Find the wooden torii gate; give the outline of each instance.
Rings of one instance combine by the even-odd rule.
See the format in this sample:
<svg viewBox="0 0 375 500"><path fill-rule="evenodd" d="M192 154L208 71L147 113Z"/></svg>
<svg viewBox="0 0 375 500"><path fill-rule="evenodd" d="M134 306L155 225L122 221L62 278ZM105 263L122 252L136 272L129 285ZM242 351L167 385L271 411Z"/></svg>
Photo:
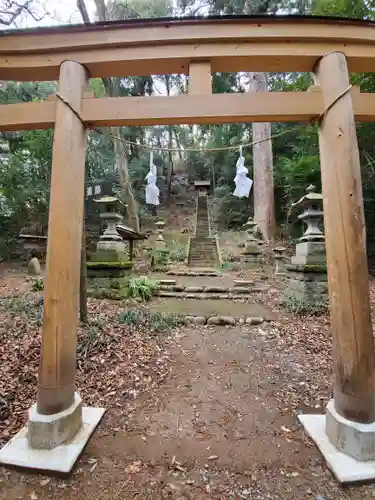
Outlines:
<svg viewBox="0 0 375 500"><path fill-rule="evenodd" d="M331 319L333 336L334 412L347 423L371 425L375 422L374 354L369 298L361 176L355 121L375 121L375 94L363 94L349 86L349 71L360 72L375 71L375 24L368 22L319 18L265 17L227 17L141 20L8 32L0 32L0 78L4 80L58 80L58 100L0 106L0 131L10 131L54 127L54 136L42 344L36 412L44 417L68 412L74 401L81 233L83 220L84 171L87 127L175 124L218 124L228 122L308 122L319 117L319 134ZM189 94L169 97L86 98L85 93L89 78L116 76L136 76L150 74L184 73L189 75ZM218 71L296 72L314 72L316 84L311 92L293 92L226 94L212 94L211 74ZM352 452L341 447L343 452L355 456Z"/></svg>

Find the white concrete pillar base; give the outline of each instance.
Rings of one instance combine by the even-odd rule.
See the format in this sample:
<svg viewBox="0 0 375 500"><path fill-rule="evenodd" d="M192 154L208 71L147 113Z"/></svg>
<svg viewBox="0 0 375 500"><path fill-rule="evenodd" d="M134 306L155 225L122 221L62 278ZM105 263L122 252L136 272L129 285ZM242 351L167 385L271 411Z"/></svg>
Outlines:
<svg viewBox="0 0 375 500"><path fill-rule="evenodd" d="M375 460L375 423L367 424L363 424L348 420L340 415L336 412L333 399L329 401L326 410L326 433L331 443L340 451L350 456L359 461L370 461Z"/></svg>
<svg viewBox="0 0 375 500"><path fill-rule="evenodd" d="M28 430L27 426L21 429L0 451L0 463L6 465L21 467L29 469L36 469L42 471L52 471L62 473L69 473L83 450L93 432L99 423L105 411L105 408L81 407L82 420L78 430L73 437L58 445L53 448L47 449L42 449L32 448L29 443Z"/></svg>
<svg viewBox="0 0 375 500"><path fill-rule="evenodd" d="M369 459L373 445L375 433L375 424L359 424L348 420L338 415L334 408L332 399L327 406L327 415L299 415L298 418L306 431L314 441L326 460L328 467L340 483L350 483L375 479L375 459ZM354 458L354 454L362 459L360 460Z"/></svg>
<svg viewBox="0 0 375 500"><path fill-rule="evenodd" d="M48 415L43 415L38 413L36 403L31 407L28 413L28 439L30 448L43 449L52 449L70 439L72 439L82 426L82 402L78 393L75 393L73 404L67 409L59 413Z"/></svg>

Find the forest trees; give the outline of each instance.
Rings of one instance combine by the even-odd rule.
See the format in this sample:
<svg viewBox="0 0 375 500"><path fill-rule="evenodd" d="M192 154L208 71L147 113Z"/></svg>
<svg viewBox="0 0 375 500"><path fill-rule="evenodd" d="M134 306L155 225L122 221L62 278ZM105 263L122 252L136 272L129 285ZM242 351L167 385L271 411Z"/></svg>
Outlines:
<svg viewBox="0 0 375 500"><path fill-rule="evenodd" d="M124 197L131 209L133 222L141 216L143 207L144 179L148 169L149 154L142 146L148 144L162 149L154 155L154 161L159 167L160 177L158 182L163 194L167 194L173 169L177 162L183 163L190 178L215 179L215 204L219 225L224 228L240 227L250 214L253 200L238 200L233 196L235 169L238 152L233 150L170 153L169 149L208 148L212 149L249 143L253 139L251 124L234 124L191 126L126 127L108 131L103 128L101 135L92 130L89 135L86 162L86 179L95 179L111 176L117 171L121 172ZM40 231L45 230L47 222L52 135L51 131L0 133L0 223L6 244L0 250L0 255L10 248L9 241L13 241L22 226L38 222ZM275 197L275 216L278 236L289 236L292 228L285 224L291 203L301 196L309 182L320 188L319 151L316 126L301 125L289 130L289 124L261 125L268 128L264 136L274 135L272 144L274 163L267 171L262 167L261 171L270 181L265 185L269 191L267 198L271 196L273 178ZM243 13L247 0L179 0L173 3L166 0L158 0L148 3L143 0L120 1L96 0L98 19L120 19L145 16L197 15L201 13L230 14ZM259 9L270 14L292 12L375 19L375 10L367 0L336 0L329 2L322 0L286 0L282 2L260 0L251 2L251 9ZM114 78L110 80L92 79L90 85L96 96L113 95L130 96L186 92L188 78L184 75L155 75L151 77ZM375 238L375 182L375 160L373 150L375 139L375 126L365 122L357 127L361 158L365 206L370 244ZM56 90L54 82L0 82L0 103L24 102L46 98ZM310 74L267 74L267 88L271 91L305 91L312 84ZM243 92L248 90L248 74L216 73L212 77L213 92ZM361 86L364 91L375 92L375 78L373 74L352 75L353 84ZM244 148L245 164L251 169L253 161L257 167L262 164L256 159L257 149ZM86 23L90 21L84 0L78 0L77 4ZM267 205L269 225L272 226L272 207ZM257 181L257 171L249 173ZM271 157L270 141L266 141L269 151Z"/></svg>

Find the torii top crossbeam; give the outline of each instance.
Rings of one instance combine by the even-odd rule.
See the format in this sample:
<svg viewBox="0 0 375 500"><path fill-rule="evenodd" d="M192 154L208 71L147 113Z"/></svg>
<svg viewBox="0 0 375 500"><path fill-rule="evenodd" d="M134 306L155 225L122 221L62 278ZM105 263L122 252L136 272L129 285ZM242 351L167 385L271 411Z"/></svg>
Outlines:
<svg viewBox="0 0 375 500"><path fill-rule="evenodd" d="M265 121L278 122L309 121L323 112L323 99L320 92L302 93L298 92L259 94L255 97L251 94L203 95L211 92L209 78L203 83L205 70L198 63L206 62L206 75L218 71L263 71L274 72L301 71L310 72L323 55L338 51L345 53L349 70L355 72L373 71L375 67L375 24L371 22L312 17L276 16L226 16L218 17L137 20L0 32L0 80L58 80L60 64L69 59L83 64L91 77L184 73L192 77L195 67L200 81L189 90L190 96L87 99L83 99L81 117L90 126L179 124ZM0 130L14 130L52 127L55 119L55 105L52 101L0 106ZM375 116L375 96L361 93L353 93L355 117L357 121L372 121Z"/></svg>
<svg viewBox="0 0 375 500"><path fill-rule="evenodd" d="M146 70L150 74L188 73L191 61L210 60L212 71L260 71L264 72L311 71L317 59L329 52L340 50L347 55L349 70L355 72L374 71L375 37L374 23L367 21L300 16L213 16L208 17L143 19L122 21L100 22L89 25L73 25L50 28L4 31L0 32L0 78L24 80L54 80L58 78L60 64L63 60L74 59L87 67L92 77L115 76L144 76Z"/></svg>

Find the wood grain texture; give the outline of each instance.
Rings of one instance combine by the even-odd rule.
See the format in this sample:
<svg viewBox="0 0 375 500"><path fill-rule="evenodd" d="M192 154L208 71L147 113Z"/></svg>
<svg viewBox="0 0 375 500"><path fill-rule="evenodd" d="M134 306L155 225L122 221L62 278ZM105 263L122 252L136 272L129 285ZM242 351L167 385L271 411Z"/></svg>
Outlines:
<svg viewBox="0 0 375 500"><path fill-rule="evenodd" d="M304 93L300 92L292 93L260 93L255 97L248 94L181 95L177 96L126 97L87 99L83 99L81 114L83 120L93 127L105 126L176 124L191 124L198 123L217 124L228 122L275 121L308 121L323 111L323 105L322 94L318 92ZM55 119L55 100L41 102L17 104L0 105L0 131L19 130L46 128L53 126ZM372 106L368 107L366 112L370 113L372 108L375 114L375 95Z"/></svg>
<svg viewBox="0 0 375 500"><path fill-rule="evenodd" d="M375 38L373 26L363 23L359 25L332 21L310 20L291 20L271 18L266 21L252 18L239 20L233 17L232 19L212 20L160 22L124 26L111 24L82 28L73 27L33 32L5 33L0 36L0 80L54 80L58 78L59 66L63 60L74 60L88 67L91 77L120 76L143 76L147 74L161 74L188 73L190 63L202 60L211 60L211 72L246 71L266 72L309 71L320 57L335 50L344 51L347 57L350 71L364 72L373 70L375 58Z"/></svg>
<svg viewBox="0 0 375 500"><path fill-rule="evenodd" d="M187 95L167 97L131 97L83 99L82 110L82 118L91 126L127 126L170 124L213 124L243 122L308 122L324 111L321 91L318 87L308 92L257 93L256 97L246 94ZM47 101L27 103L0 105L0 131L9 131L50 128L54 126L55 118L55 97ZM351 91L353 99L355 118L357 122L368 122L375 121L375 94L366 93L360 94L358 88L353 87Z"/></svg>
<svg viewBox="0 0 375 500"><path fill-rule="evenodd" d="M74 396L74 382L76 359L76 348L80 271L80 260L83 218L84 176L85 160L86 134L81 122L65 104L58 100L54 104L56 108L56 118L54 136L49 218L48 241L44 298L44 313L42 333L42 349L39 373L37 405L41 414L52 414L65 410L72 404ZM87 81L86 70L80 65L71 61L62 63L59 82L59 93L80 113L82 105L82 95Z"/></svg>
<svg viewBox="0 0 375 500"><path fill-rule="evenodd" d="M199 95L203 94L208 95L212 94L212 81L211 66L209 61L202 61L200 62L194 62L189 65L189 70L188 91L189 95Z"/></svg>
<svg viewBox="0 0 375 500"><path fill-rule="evenodd" d="M365 226L359 155L353 111L352 97L350 92L335 103L327 113L321 125L319 137L321 160L321 166L329 289L333 340L334 397L336 409L343 417L359 422L373 422L375 418L374 381L374 350L369 297ZM345 55L338 53L333 53L323 58L317 69L317 80L323 91L326 108L350 85Z"/></svg>
<svg viewBox="0 0 375 500"><path fill-rule="evenodd" d="M4 80L43 81L58 79L59 67L62 61L72 59L85 65L88 69L92 78L114 76L144 76L144 74L188 74L190 62L203 59L210 60L212 72L228 72L253 71L264 72L311 71L317 60L323 55L336 50L343 50L343 44L335 41L319 42L305 42L297 41L293 44L274 41L254 43L245 43L241 40L236 43L209 42L196 44L190 43L177 43L160 45L87 49L49 51L48 57L43 53L2 54L0 50L0 78ZM350 72L372 72L375 59L375 45L361 45L348 42L344 48L348 61Z"/></svg>

